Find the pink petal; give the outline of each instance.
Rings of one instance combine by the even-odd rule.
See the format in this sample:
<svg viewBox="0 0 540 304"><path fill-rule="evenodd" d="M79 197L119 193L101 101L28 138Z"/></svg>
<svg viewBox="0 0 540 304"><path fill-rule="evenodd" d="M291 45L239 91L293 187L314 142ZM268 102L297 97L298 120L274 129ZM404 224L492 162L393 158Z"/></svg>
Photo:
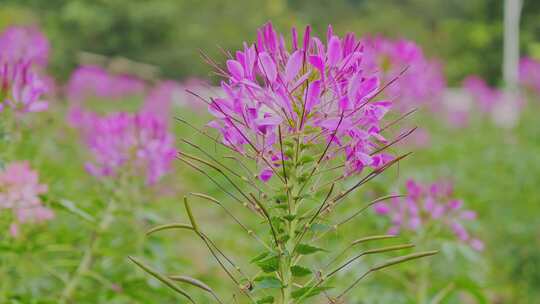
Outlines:
<svg viewBox="0 0 540 304"><path fill-rule="evenodd" d="M276 65L275 64L273 60L268 53L264 52L259 53L259 58L263 75L267 77L270 82L275 82L277 75Z"/></svg>
<svg viewBox="0 0 540 304"><path fill-rule="evenodd" d="M226 64L229 71L233 77L234 78L239 81L240 79L241 81L244 77L244 71L242 66L238 61L234 60L227 60Z"/></svg>
<svg viewBox="0 0 540 304"><path fill-rule="evenodd" d="M309 84L309 86L306 100L305 109L306 114L309 114L312 110L320 101L319 96L321 92L321 82L322 81L318 80Z"/></svg>
<svg viewBox="0 0 540 304"><path fill-rule="evenodd" d="M264 182L268 182L271 178L273 176L273 172L270 168L266 168L262 170L259 175L259 179Z"/></svg>
<svg viewBox="0 0 540 304"><path fill-rule="evenodd" d="M301 51L296 51L290 56L285 68L285 81L288 82L294 79L297 75L300 70L301 66L302 66L303 54Z"/></svg>
<svg viewBox="0 0 540 304"><path fill-rule="evenodd" d="M309 56L309 63L312 65L321 72L321 75L324 71L324 64L323 59L319 56Z"/></svg>
<svg viewBox="0 0 540 304"><path fill-rule="evenodd" d="M341 47L341 43L338 37L334 36L333 35L328 44L327 59L328 65L332 67L338 64L341 57L342 50Z"/></svg>

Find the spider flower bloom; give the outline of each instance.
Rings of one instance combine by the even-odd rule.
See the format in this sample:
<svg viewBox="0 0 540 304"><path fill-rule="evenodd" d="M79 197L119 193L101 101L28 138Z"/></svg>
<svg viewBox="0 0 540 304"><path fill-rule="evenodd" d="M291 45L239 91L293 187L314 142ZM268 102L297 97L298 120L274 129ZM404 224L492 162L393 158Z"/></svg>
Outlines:
<svg viewBox="0 0 540 304"><path fill-rule="evenodd" d="M138 114L120 113L115 113L104 117L94 116L90 117L92 123L85 131L86 142L93 155L93 160L86 164L87 171L91 174L98 177L110 176L115 177L123 173L132 174L132 176L146 176L146 184L155 184L170 169L171 163L176 154L173 137L168 131L162 120L150 114L142 113Z"/></svg>
<svg viewBox="0 0 540 304"><path fill-rule="evenodd" d="M381 79L387 82L397 78L395 82L387 88L386 94L392 97L400 110L407 111L414 107L425 105L431 109L435 109L439 101L446 86L446 81L442 71L442 67L440 63L434 60L428 60L425 56L421 47L411 41L405 39L393 40L381 37L363 39L363 44L365 47L365 55L361 66L370 72L377 73ZM407 69L405 73L402 72Z"/></svg>
<svg viewBox="0 0 540 304"><path fill-rule="evenodd" d="M8 164L4 169L0 171L0 209L7 209L12 210L14 217L14 221L11 225L10 230L12 235L16 237L18 230L18 224L34 222L34 223L41 222L52 219L55 215L51 210L43 206L39 196L47 192L47 186L39 183L38 173L32 170L27 162L16 162Z"/></svg>
<svg viewBox="0 0 540 304"><path fill-rule="evenodd" d="M328 29L326 43L311 33L309 25L305 30L303 40L299 42L297 32L293 27L291 47L287 48L284 38L269 23L258 30L256 43L244 43L243 48L235 53L234 57L226 61L226 69L216 67L225 80L220 84L225 96L211 100L209 110L215 118L208 126L219 130L224 144L243 154L253 152L254 156L263 166L260 179L267 182L270 178L270 168L280 164L272 160L282 159L280 142L301 135L304 144L321 144L328 147L325 159L341 155L346 159L345 174L357 173L368 167L378 167L388 162L392 157L376 151L387 141L381 134L381 121L392 105L389 100L374 100L380 88L379 78L362 70L361 63L363 56L362 49L354 34L350 33L341 38L333 34L332 27Z"/></svg>
<svg viewBox="0 0 540 304"><path fill-rule="evenodd" d="M453 191L451 183L443 182L438 182L428 185L423 185L418 183L413 180L406 181L406 197L400 198L394 198L388 203L378 203L375 207L376 213L389 217L392 225L389 230L389 234L398 234L401 230L418 231L432 225L441 225L447 228L451 232L460 240L477 250L483 250L483 243L478 239L471 237L468 231L464 226L464 222L471 221L476 219L476 212L463 209L463 201L452 198Z"/></svg>
<svg viewBox="0 0 540 304"><path fill-rule="evenodd" d="M0 59L13 63L22 62L26 63L30 62L41 67L45 67L48 61L50 46L49 42L44 34L37 27L27 27L14 26L6 28L0 36Z"/></svg>
<svg viewBox="0 0 540 304"><path fill-rule="evenodd" d="M31 68L31 64L19 62L18 63L2 62L0 68L0 112L8 108L19 114L24 113L45 111L48 107L48 102L41 99L43 94L47 92L47 88L45 84L35 72Z"/></svg>
<svg viewBox="0 0 540 304"><path fill-rule="evenodd" d="M538 94L540 94L540 62L535 60L531 58L521 58L519 65L519 79L522 85L532 90Z"/></svg>

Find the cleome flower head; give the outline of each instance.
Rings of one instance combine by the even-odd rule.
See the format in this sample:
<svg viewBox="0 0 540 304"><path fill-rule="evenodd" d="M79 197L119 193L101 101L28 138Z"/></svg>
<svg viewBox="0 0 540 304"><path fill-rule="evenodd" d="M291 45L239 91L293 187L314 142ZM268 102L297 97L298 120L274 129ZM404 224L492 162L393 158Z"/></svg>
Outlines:
<svg viewBox="0 0 540 304"><path fill-rule="evenodd" d="M6 29L0 36L0 112L9 108L17 114L21 114L29 112L39 112L48 109L48 102L43 100L43 95L48 92L48 86L45 77L39 75L38 70L47 66L50 45L47 39L41 31L34 27L22 27L14 26Z"/></svg>
<svg viewBox="0 0 540 304"><path fill-rule="evenodd" d="M272 24L268 23L258 30L256 43L247 43L226 62L226 68L215 67L224 78L221 85L225 97L212 99L208 109L215 118L208 125L220 131L223 144L243 154L249 154L262 165L261 178L264 182L271 178L274 165L278 167L281 159L289 157L280 153L280 143L296 138L306 145L321 144L326 147L325 159L341 156L345 158L345 174L361 172L366 167L380 167L393 157L377 151L387 141L381 134L381 121L392 105L389 100L375 100L381 89L380 79L374 74L367 73L362 67L363 49L359 40L351 32L340 39L329 26L325 41L312 34L308 25L300 41L296 29L292 28L290 48L286 46L285 38L275 31Z"/></svg>
<svg viewBox="0 0 540 304"><path fill-rule="evenodd" d="M0 63L0 112L10 109L16 113L21 114L31 112L38 112L45 111L48 107L48 102L42 99L43 95L47 92L47 86L41 79L39 75L32 70L30 62L26 63L21 62L13 63L7 61Z"/></svg>
<svg viewBox="0 0 540 304"><path fill-rule="evenodd" d="M51 219L55 216L51 210L43 206L39 196L47 192L47 186L39 183L38 173L32 170L27 161L17 162L8 164L3 170L0 170L0 209L7 209L12 210L14 216L14 220L9 230L14 237L18 234L18 223L40 222Z"/></svg>
<svg viewBox="0 0 540 304"><path fill-rule="evenodd" d="M4 30L0 36L0 56L1 60L13 63L23 62L28 63L30 62L41 67L45 67L48 61L50 46L49 42L45 35L36 27L31 27L11 26Z"/></svg>
<svg viewBox="0 0 540 304"><path fill-rule="evenodd" d="M155 184L170 169L171 163L176 154L173 137L168 131L163 120L158 118L151 114L143 113L132 114L128 113L114 113L106 116L91 115L86 117L87 126L81 129L85 138L86 143L93 155L93 160L86 164L86 168L89 173L97 177L116 176L120 174L131 174L131 176L145 176L147 184Z"/></svg>
<svg viewBox="0 0 540 304"><path fill-rule="evenodd" d="M425 229L430 225L441 225L447 228L460 240L469 245L476 250L482 250L484 246L482 241L472 237L464 226L464 222L468 221L472 221L476 219L476 212L463 209L463 201L452 197L453 192L452 185L447 182L437 182L426 185L421 184L411 179L406 182L406 196L393 198L389 203L379 203L375 206L375 210L378 214L389 217L391 221L390 234L398 234L401 230L418 231Z"/></svg>

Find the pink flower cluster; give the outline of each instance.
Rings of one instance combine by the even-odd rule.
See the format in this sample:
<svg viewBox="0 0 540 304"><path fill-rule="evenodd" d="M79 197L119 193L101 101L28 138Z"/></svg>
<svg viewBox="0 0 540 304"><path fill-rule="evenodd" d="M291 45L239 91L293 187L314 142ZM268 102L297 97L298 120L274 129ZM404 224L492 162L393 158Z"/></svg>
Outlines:
<svg viewBox="0 0 540 304"><path fill-rule="evenodd" d="M14 217L14 221L10 227L10 231L13 236L18 235L18 224L22 223L37 222L42 222L53 218L54 214L51 210L43 206L39 196L47 192L47 186L39 183L38 173L32 170L27 162L15 162L7 165L4 169L0 171L0 209L7 209L12 210Z"/></svg>
<svg viewBox="0 0 540 304"><path fill-rule="evenodd" d="M46 83L36 70L36 65L40 67L45 67L48 61L49 45L48 41L44 35L36 28L30 27L9 27L0 36L0 113L5 109L10 109L18 114L45 111L48 107L48 102L43 99L43 95L48 91L48 87Z"/></svg>
<svg viewBox="0 0 540 304"><path fill-rule="evenodd" d="M428 185L423 185L412 180L406 181L406 196L393 198L389 203L378 203L375 207L376 213L389 217L392 225L389 230L389 234L398 234L401 230L418 231L421 229L426 229L428 225L441 225L450 229L455 236L475 249L481 251L484 246L481 240L471 237L463 222L475 220L477 214L473 211L463 209L463 201L452 198L453 191L451 183L445 182L438 182Z"/></svg>
<svg viewBox="0 0 540 304"><path fill-rule="evenodd" d="M72 74L66 88L66 94L70 102L81 102L88 98L93 97L108 99L118 99L141 94L144 92L146 86L144 81L132 76L126 75L115 75L111 74L102 68L97 66L82 66L75 70Z"/></svg>
<svg viewBox="0 0 540 304"><path fill-rule="evenodd" d="M521 58L519 66L519 79L522 84L523 85L528 88L540 95L540 62L531 58Z"/></svg>
<svg viewBox="0 0 540 304"><path fill-rule="evenodd" d="M482 112L487 113L491 112L496 105L502 97L502 92L495 88L491 88L481 77L475 75L471 75L466 78L463 82L463 88L472 95L473 99L477 102L479 107Z"/></svg>
<svg viewBox="0 0 540 304"><path fill-rule="evenodd" d="M48 107L48 102L42 99L44 94L48 91L44 82L40 78L32 69L30 63L15 63L3 62L0 67L0 113L5 109L10 109L19 114L30 112L36 112L45 111Z"/></svg>
<svg viewBox="0 0 540 304"><path fill-rule="evenodd" d="M381 121L392 105L388 100L373 101L381 87L379 79L376 75L366 73L361 66L363 54L359 41L351 32L340 39L329 26L325 43L311 32L311 27L307 26L300 42L295 27L291 33L292 39L290 48L286 47L284 37L276 32L269 22L257 31L257 41L253 44L244 43L243 49L236 52L234 57L227 60L225 69L215 66L225 79L221 84L225 97L212 99L209 110L215 118L208 125L220 131L224 144L241 153L253 152L254 157L265 160L265 164L281 159L278 134L279 128L284 139L303 132L304 143L330 145L338 151L327 156L343 155L346 159L346 173L360 172L366 167L378 167L389 161L393 157L375 151L387 141L381 134ZM262 170L261 180L270 180L271 170L267 167ZM316 131L307 133L307 129Z"/></svg>
<svg viewBox="0 0 540 304"><path fill-rule="evenodd" d="M46 67L48 60L50 47L49 42L45 35L36 27L25 27L13 26L7 28L0 36L0 60L4 62L17 63L32 63L41 67Z"/></svg>
<svg viewBox="0 0 540 304"><path fill-rule="evenodd" d="M92 115L87 117L87 124L83 130L86 143L93 155L93 160L86 164L86 168L89 173L98 177L112 176L116 177L121 173L127 173L133 176L146 176L146 184L155 184L169 170L176 153L173 136L168 131L166 125L161 119L151 114L143 113L134 114L124 113L114 113L103 117Z"/></svg>
<svg viewBox="0 0 540 304"><path fill-rule="evenodd" d="M170 117L170 112L173 102L177 100L183 93L182 86L178 83L169 79L168 81L164 81L158 84L153 88L150 91L146 97L143 105L141 111L145 113L149 113L154 115L158 117L162 117L164 122L167 122Z"/></svg>
<svg viewBox="0 0 540 304"><path fill-rule="evenodd" d="M369 72L376 73L385 82L389 82L395 79L397 80L387 88L386 94L395 101L397 107L402 111L408 111L415 107L422 106L427 106L431 109L436 108L440 100L442 94L446 87L446 80L443 73L441 64L437 61L427 59L424 54L420 46L411 41L405 39L393 40L378 36L380 37L363 39L365 54L362 63L362 67Z"/></svg>

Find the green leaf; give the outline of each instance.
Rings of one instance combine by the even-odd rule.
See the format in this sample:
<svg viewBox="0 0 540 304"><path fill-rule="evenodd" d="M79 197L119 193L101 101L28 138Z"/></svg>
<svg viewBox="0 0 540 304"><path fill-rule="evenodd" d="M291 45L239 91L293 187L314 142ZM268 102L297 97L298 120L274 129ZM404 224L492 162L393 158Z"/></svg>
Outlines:
<svg viewBox="0 0 540 304"><path fill-rule="evenodd" d="M89 221L90 222L95 222L95 219L89 214L83 210L79 208L71 201L63 199L62 199L58 201L59 205L66 209L68 211L80 217L85 220Z"/></svg>
<svg viewBox="0 0 540 304"><path fill-rule="evenodd" d="M309 163L314 161L316 159L313 156L309 155L304 155L300 158L299 162L301 165Z"/></svg>
<svg viewBox="0 0 540 304"><path fill-rule="evenodd" d="M296 217L296 215L290 214L283 216L284 219L290 222L291 221L293 221Z"/></svg>
<svg viewBox="0 0 540 304"><path fill-rule="evenodd" d="M312 272L310 269L297 265L291 267L291 271L293 276L297 277L301 277L306 276L311 274Z"/></svg>
<svg viewBox="0 0 540 304"><path fill-rule="evenodd" d="M269 253L268 252L264 252L260 254L253 258L250 262L251 263L255 263L263 259L269 255Z"/></svg>
<svg viewBox="0 0 540 304"><path fill-rule="evenodd" d="M146 272L148 273L169 287L189 300L190 302L195 304L194 300L182 289L175 284L172 280L167 277L162 275L155 270L148 266L143 263L137 259L133 257L129 256L128 258L134 263Z"/></svg>
<svg viewBox="0 0 540 304"><path fill-rule="evenodd" d="M324 249L320 248L305 244L299 244L296 249L296 252L302 255L307 255L315 253L319 251L325 251Z"/></svg>
<svg viewBox="0 0 540 304"><path fill-rule="evenodd" d="M256 262L256 265L260 268L266 273L268 273L273 272L278 270L280 262L279 257L278 257L274 255L265 258Z"/></svg>
<svg viewBox="0 0 540 304"><path fill-rule="evenodd" d="M255 279L256 284L255 285L255 290L266 289L278 289L282 287L282 284L280 280L275 277L271 276L263 276Z"/></svg>
<svg viewBox="0 0 540 304"><path fill-rule="evenodd" d="M272 296L267 296L265 297L260 299L256 301L256 304L267 304L274 303L274 297Z"/></svg>
<svg viewBox="0 0 540 304"><path fill-rule="evenodd" d="M314 232L326 232L332 230L332 227L329 225L317 223L315 223L310 226L310 230L311 230Z"/></svg>
<svg viewBox="0 0 540 304"><path fill-rule="evenodd" d="M326 290L328 290L332 288L332 287L323 286L312 288L312 286L307 286L296 290L292 292L292 296L295 300L301 297L306 298L312 297L317 295Z"/></svg>

